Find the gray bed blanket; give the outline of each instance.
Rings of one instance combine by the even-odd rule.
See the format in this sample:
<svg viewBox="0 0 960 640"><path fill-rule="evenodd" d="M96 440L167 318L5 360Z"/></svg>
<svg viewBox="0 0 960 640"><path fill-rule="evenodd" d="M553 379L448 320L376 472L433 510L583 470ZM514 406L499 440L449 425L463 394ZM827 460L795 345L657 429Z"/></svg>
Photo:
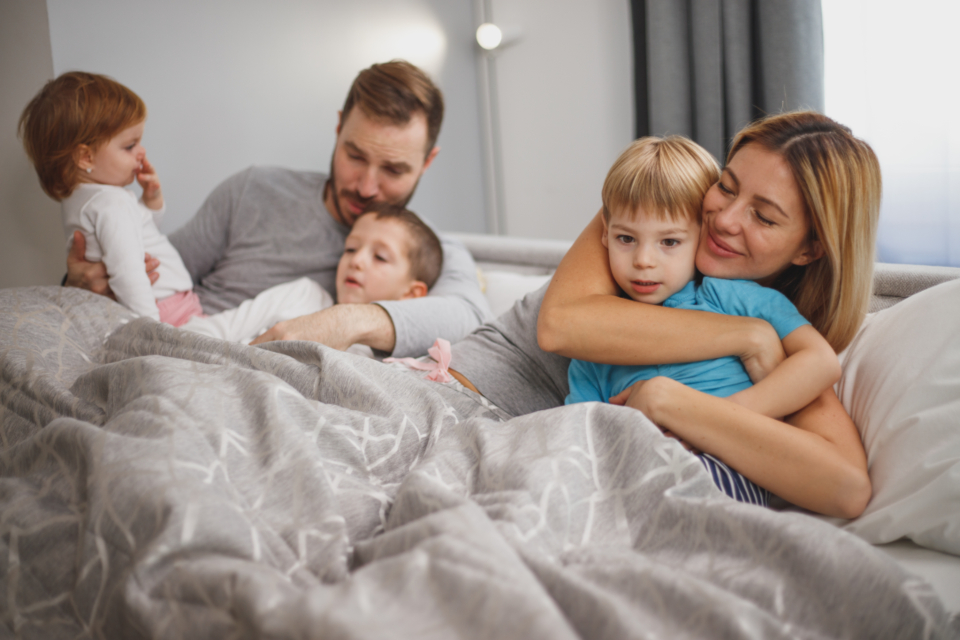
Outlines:
<svg viewBox="0 0 960 640"><path fill-rule="evenodd" d="M251 348L197 336L131 314L115 303L77 290L46 287L0 290L0 546L0 635L27 638L946 638L960 635L928 584L908 574L861 540L801 513L780 513L734 502L716 490L700 463L633 410L594 403L563 407L508 420L460 387L429 382L403 369L298 341Z"/></svg>

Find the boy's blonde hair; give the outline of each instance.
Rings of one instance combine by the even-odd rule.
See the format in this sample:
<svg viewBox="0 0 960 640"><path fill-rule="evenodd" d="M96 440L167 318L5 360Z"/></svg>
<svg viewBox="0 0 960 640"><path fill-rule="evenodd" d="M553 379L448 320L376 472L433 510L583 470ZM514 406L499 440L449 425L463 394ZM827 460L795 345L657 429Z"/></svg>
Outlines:
<svg viewBox="0 0 960 640"><path fill-rule="evenodd" d="M659 219L680 220L701 219L703 197L707 190L719 180L720 168L713 156L695 142L681 136L643 137L633 142L619 157L609 171L602 188L603 218L608 223L613 212L635 214L639 208Z"/></svg>
<svg viewBox="0 0 960 640"><path fill-rule="evenodd" d="M144 102L130 89L106 76L83 72L67 72L48 82L25 108L19 121L18 131L26 151L37 172L43 190L51 197L59 201L69 196L79 183L79 169L73 155L81 143L95 151L120 132L145 120L147 112Z"/></svg>
<svg viewBox="0 0 960 640"><path fill-rule="evenodd" d="M838 352L850 343L866 315L870 301L882 186L880 166L876 155L867 143L853 136L850 130L824 115L809 110L769 116L746 127L734 139L727 162L746 145L755 144L780 155L791 168L811 223L810 240L819 242L825 252L823 257L803 266L790 266L773 285L790 299L798 309Z"/></svg>

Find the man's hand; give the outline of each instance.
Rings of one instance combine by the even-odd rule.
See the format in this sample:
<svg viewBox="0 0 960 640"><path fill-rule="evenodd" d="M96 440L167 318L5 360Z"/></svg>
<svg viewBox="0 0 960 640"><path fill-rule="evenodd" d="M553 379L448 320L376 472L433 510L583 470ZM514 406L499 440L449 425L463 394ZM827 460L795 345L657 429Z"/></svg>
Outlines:
<svg viewBox="0 0 960 640"><path fill-rule="evenodd" d="M101 262L90 262L85 259L85 237L78 229L73 236L73 243L67 257L67 277L63 285L84 289L94 293L116 299L109 286L109 280L105 265ZM145 253L145 268L152 284L160 277L156 270L160 261Z"/></svg>
<svg viewBox="0 0 960 640"><path fill-rule="evenodd" d="M375 304L338 304L318 312L279 323L250 343L254 345L277 340L307 340L320 343L339 350L344 350L353 344L360 343L385 352L392 352L396 341L395 330L389 315L383 308Z"/></svg>
<svg viewBox="0 0 960 640"><path fill-rule="evenodd" d="M90 262L85 259L85 236L78 230L74 232L72 245L67 257L67 276L64 285L83 289L115 299L113 292L109 288L108 276L105 266L102 262Z"/></svg>
<svg viewBox="0 0 960 640"><path fill-rule="evenodd" d="M151 209L156 211L162 209L164 202L160 182L155 169L145 156L140 169L137 173L137 180L143 190L142 198L144 205Z"/></svg>
<svg viewBox="0 0 960 640"><path fill-rule="evenodd" d="M630 407L639 410L659 427L665 436L678 440L684 448L696 454L702 453L669 430L661 426L654 416L656 412L656 402L670 402L670 392L678 385L683 385L666 377L656 377L649 380L638 381L609 400L611 404Z"/></svg>

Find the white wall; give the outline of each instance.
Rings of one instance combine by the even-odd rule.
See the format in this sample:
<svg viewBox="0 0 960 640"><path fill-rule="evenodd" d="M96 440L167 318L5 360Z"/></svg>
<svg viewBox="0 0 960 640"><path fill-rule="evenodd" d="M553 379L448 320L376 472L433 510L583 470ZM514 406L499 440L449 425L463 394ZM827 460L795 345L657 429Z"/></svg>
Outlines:
<svg viewBox="0 0 960 640"><path fill-rule="evenodd" d="M427 70L446 93L448 109L440 139L441 155L423 180L411 208L446 230L484 231L474 54L471 40L473 16L470 0L361 0L345 3L328 0L290 0L268 4L257 0L170 0L154 3L130 3L123 0L99 0L95 3L48 0L54 72L80 69L104 73L129 86L144 99L150 113L143 142L163 181L169 212L162 231L170 232L189 218L218 181L251 164L273 164L302 169L328 170L337 112L357 71L373 63L401 56Z"/></svg>
<svg viewBox="0 0 960 640"><path fill-rule="evenodd" d="M489 0L495 23L518 26L522 29L522 38L499 54L495 61L502 141L504 207L507 234L526 237L574 239L601 205L600 191L608 169L633 138L632 36L629 4L628 0Z"/></svg>
<svg viewBox="0 0 960 640"><path fill-rule="evenodd" d="M74 68L110 75L140 94L150 109L144 143L162 179L169 209L162 231L169 232L186 222L217 182L250 164L270 164L326 171L332 151L336 113L356 72L374 62L402 56L428 70L444 91L447 105L438 158L424 178L410 207L446 231L485 232L487 228L474 31L480 0L287 0L270 4L252 0L171 0L155 3L59 0L31 0L0 1L0 160L5 170L0 178L0 221L5 229L0 252L0 287L56 283L64 271L64 247L57 205L44 196L13 132L22 107L48 78ZM632 138L631 42L628 0L491 0L495 19L523 26L524 39L498 58L508 234L532 237L574 238L600 204L599 193L607 168Z"/></svg>

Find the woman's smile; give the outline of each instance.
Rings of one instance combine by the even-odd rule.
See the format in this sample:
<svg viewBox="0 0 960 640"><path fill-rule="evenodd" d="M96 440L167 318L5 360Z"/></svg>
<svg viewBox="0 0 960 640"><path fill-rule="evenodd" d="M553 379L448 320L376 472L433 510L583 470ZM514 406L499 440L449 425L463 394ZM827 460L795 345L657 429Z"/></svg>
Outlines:
<svg viewBox="0 0 960 640"><path fill-rule="evenodd" d="M708 190L703 201L703 218L701 240L696 259L698 269L707 276L731 279L745 279L763 282L774 279L792 264L806 264L814 256L809 251L810 223L802 197L789 165L780 155L757 144L748 144L738 151L730 160L719 181Z"/></svg>
<svg viewBox="0 0 960 640"><path fill-rule="evenodd" d="M734 257L742 254L735 250L728 244L717 237L715 233L711 232L708 226L704 225L705 244L707 249L719 257Z"/></svg>

